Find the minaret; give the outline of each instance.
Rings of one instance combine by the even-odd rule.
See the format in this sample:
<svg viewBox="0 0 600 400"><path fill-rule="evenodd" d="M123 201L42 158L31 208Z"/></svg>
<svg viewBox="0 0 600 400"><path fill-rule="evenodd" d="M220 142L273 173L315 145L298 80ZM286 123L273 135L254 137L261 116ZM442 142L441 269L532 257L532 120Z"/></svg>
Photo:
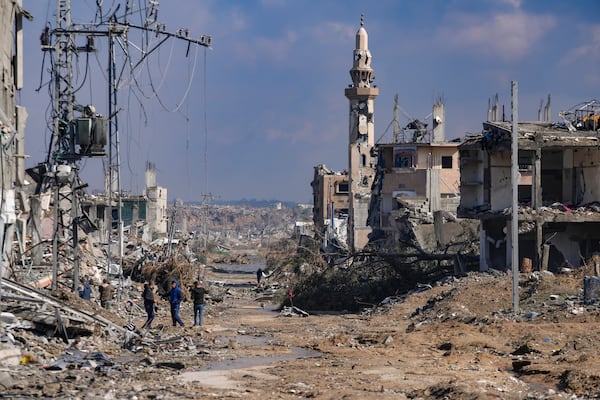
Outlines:
<svg viewBox="0 0 600 400"><path fill-rule="evenodd" d="M350 183L348 229L348 244L352 250L361 250L367 243L371 229L367 224L371 193L371 187L375 174L375 161L372 156L372 151L374 144L374 99L379 93L378 88L370 86L373 79L373 71L370 66L372 57L368 47L368 35L364 25L364 15L361 15L361 25L356 35L356 47L353 53L354 57L353 66L350 72L352 83L345 91L345 95L349 100L349 177Z"/></svg>

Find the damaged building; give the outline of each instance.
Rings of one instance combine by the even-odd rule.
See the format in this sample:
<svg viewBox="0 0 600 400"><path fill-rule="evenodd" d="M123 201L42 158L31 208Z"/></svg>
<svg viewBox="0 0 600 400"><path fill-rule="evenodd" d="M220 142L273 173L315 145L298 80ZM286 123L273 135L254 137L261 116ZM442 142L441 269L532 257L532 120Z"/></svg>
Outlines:
<svg viewBox="0 0 600 400"><path fill-rule="evenodd" d="M585 102L566 112L559 113L562 119L560 123L550 122L550 99L543 112L539 111L539 121L518 123L518 178L519 261L524 268L531 264L536 268L556 270L562 267L578 266L600 250L600 158L599 135L600 103L596 100ZM461 175L461 197L458 216L480 220L480 264L482 271L489 268L506 269L511 261L509 237L512 193L511 172L511 152L512 122L498 120L497 103L491 111L480 135L467 138L459 147Z"/></svg>
<svg viewBox="0 0 600 400"><path fill-rule="evenodd" d="M395 143L379 144L375 147L378 161L370 211L370 222L378 237L382 236L396 244L403 236L402 232L416 223L431 223L434 217L454 221L460 197L459 193L460 173L458 162L458 141L445 142L445 116L444 105L440 98L434 105L432 115L433 129L428 129L425 122L414 120L405 127L404 137L410 137L409 141L397 142L399 135L395 132ZM396 96L395 121L397 123L397 100Z"/></svg>
<svg viewBox="0 0 600 400"><path fill-rule="evenodd" d="M364 18L361 17L361 25L356 34L356 44L353 54L353 67L349 70L352 82L344 92L349 101L349 142L348 146L349 174L349 204L348 227L348 245L353 250L361 250L368 242L372 229L368 224L368 214L371 197L371 188L374 178L374 168L376 161L373 153L374 141L374 129L375 98L379 95L379 90L372 82L374 78L371 66L372 57L368 47L368 34L364 26Z"/></svg>
<svg viewBox="0 0 600 400"><path fill-rule="evenodd" d="M337 248L346 248L348 211L349 203L349 180L347 172L336 172L329 169L324 164L320 164L314 167L314 175L311 185L313 192L313 219L315 230L322 240L322 247L325 249L332 245Z"/></svg>
<svg viewBox="0 0 600 400"><path fill-rule="evenodd" d="M361 16L361 23L355 37L355 48L353 52L353 64L349 72L352 81L343 92L349 101L349 113L348 172L334 173L321 164L315 167L314 178L311 184L313 191L314 221L317 232L322 232L328 226L324 238L335 238L339 247L347 247L351 250L361 250L368 242L372 229L368 224L369 205L371 201L371 188L374 178L376 159L373 152L374 144L374 101L380 90L372 84L373 78L372 57L368 47L368 34L364 26L364 18ZM345 224L346 232L342 233Z"/></svg>
<svg viewBox="0 0 600 400"><path fill-rule="evenodd" d="M23 231L27 221L28 203L26 198L21 189L26 184L24 163L25 159L24 134L27 117L27 112L25 108L17 104L17 94L23 87L23 26L24 18L32 20L32 15L22 8L22 0L0 0L0 73L2 81L0 88L0 136L2 144L0 162L2 178L0 216L0 243L1 247L0 262L0 278L4 275L6 268L12 258L13 241L17 239L22 246L24 237L18 235L18 231Z"/></svg>
<svg viewBox="0 0 600 400"><path fill-rule="evenodd" d="M158 185L156 179L156 169L154 163L148 162L145 170L146 186L145 193L141 195L125 194L120 195L121 219L125 232L128 237L140 239L147 243L167 235L167 189ZM99 229L92 234L98 242L108 237L108 228L109 220L115 222L119 221L118 211L119 203L114 199L110 199L105 195L87 195L82 201L82 208L84 212L96 226ZM113 204L109 208L109 202ZM112 213L110 218L108 212Z"/></svg>
<svg viewBox="0 0 600 400"><path fill-rule="evenodd" d="M323 248L327 248L327 239L339 233L338 226L347 220L347 247L351 250L362 250L367 243L377 241L379 246L396 247L401 239L409 238L423 249L433 250L440 245L444 246L463 233L471 234L471 223L465 222L470 228L460 227L454 229L449 226L456 223L456 212L460 197L460 175L458 151L459 142L445 140L445 109L442 97L436 101L431 114L432 128L428 130L426 122L414 119L404 128L402 141L399 132L397 95L394 112L395 130L393 143L376 144L374 138L374 101L380 90L373 84L372 57L368 47L368 35L363 20L356 36L353 65L350 71L352 82L344 92L349 101L349 171L345 173L335 173L322 165L316 166L312 183L314 206L314 222L319 232L324 232ZM433 228L435 218L437 229Z"/></svg>

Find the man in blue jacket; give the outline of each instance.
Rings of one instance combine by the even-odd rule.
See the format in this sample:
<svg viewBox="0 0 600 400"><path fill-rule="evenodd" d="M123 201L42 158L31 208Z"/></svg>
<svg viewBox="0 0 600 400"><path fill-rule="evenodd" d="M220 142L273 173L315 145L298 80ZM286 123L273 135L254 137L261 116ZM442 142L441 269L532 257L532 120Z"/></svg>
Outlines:
<svg viewBox="0 0 600 400"><path fill-rule="evenodd" d="M175 327L178 322L181 327L184 327L184 323L182 321L179 316L179 312L180 304L183 299L183 294L180 288L176 279L171 280L171 290L167 293L169 300L173 327L174 325Z"/></svg>
<svg viewBox="0 0 600 400"><path fill-rule="evenodd" d="M83 287L79 292L80 297L86 300L90 300L91 298L91 288L89 279L82 279Z"/></svg>

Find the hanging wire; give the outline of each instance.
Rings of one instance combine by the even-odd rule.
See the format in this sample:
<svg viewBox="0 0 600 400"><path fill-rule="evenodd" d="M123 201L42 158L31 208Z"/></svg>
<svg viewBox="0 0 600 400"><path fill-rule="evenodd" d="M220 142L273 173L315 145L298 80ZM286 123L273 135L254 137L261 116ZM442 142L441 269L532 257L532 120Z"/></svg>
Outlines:
<svg viewBox="0 0 600 400"><path fill-rule="evenodd" d="M84 76L82 81L79 87L76 88L73 92L73 94L77 93L84 85L87 79L89 66L89 52L86 52L86 63Z"/></svg>
<svg viewBox="0 0 600 400"><path fill-rule="evenodd" d="M207 53L206 48L204 48L203 69L203 91L204 125L205 140L204 147L204 161L205 183L205 192L208 196L208 135L207 112Z"/></svg>
<svg viewBox="0 0 600 400"><path fill-rule="evenodd" d="M192 85L196 67L197 63L198 48L196 47L193 66L192 70L192 74L188 78L188 83L185 92L180 100L177 104L175 108L169 109L164 103L160 97L154 85L150 74L149 73L150 82L150 86L153 92L159 103L166 111L171 112L175 112L179 110L187 98L189 94Z"/></svg>
<svg viewBox="0 0 600 400"><path fill-rule="evenodd" d="M186 101L186 113L185 117L186 125L186 133L185 156L185 165L187 178L188 198L192 200L191 185L191 178L189 150L190 150L190 130L189 105L189 101ZM189 59L187 64L188 70L188 77L190 73L190 64Z"/></svg>

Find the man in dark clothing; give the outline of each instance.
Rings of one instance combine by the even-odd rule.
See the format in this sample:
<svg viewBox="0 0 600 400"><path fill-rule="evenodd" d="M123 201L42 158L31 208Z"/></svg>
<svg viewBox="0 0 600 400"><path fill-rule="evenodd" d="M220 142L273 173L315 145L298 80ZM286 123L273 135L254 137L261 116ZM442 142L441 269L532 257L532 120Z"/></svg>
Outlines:
<svg viewBox="0 0 600 400"><path fill-rule="evenodd" d="M258 268L256 272L257 280L257 287L259 287L261 282L261 280L263 276L263 270L260 268Z"/></svg>
<svg viewBox="0 0 600 400"><path fill-rule="evenodd" d="M109 281L105 278L102 285L99 288L100 294L100 298L101 306L104 308L108 309L110 308L113 295L113 288Z"/></svg>
<svg viewBox="0 0 600 400"><path fill-rule="evenodd" d="M191 290L191 295L193 300L194 306L194 326L203 326L203 313L205 298L205 294L208 293L206 289L201 286L201 282L195 280L194 286Z"/></svg>
<svg viewBox="0 0 600 400"><path fill-rule="evenodd" d="M169 300L172 322L173 326L176 326L178 322L180 326L183 327L185 326L179 316L179 312L180 304L183 299L183 294L180 288L176 279L173 279L171 283L171 290L167 294Z"/></svg>
<svg viewBox="0 0 600 400"><path fill-rule="evenodd" d="M142 327L142 329L151 329L151 325L155 316L155 303L154 292L155 286L153 282L144 284L144 290L142 296L144 302L144 306L147 314L147 320Z"/></svg>

